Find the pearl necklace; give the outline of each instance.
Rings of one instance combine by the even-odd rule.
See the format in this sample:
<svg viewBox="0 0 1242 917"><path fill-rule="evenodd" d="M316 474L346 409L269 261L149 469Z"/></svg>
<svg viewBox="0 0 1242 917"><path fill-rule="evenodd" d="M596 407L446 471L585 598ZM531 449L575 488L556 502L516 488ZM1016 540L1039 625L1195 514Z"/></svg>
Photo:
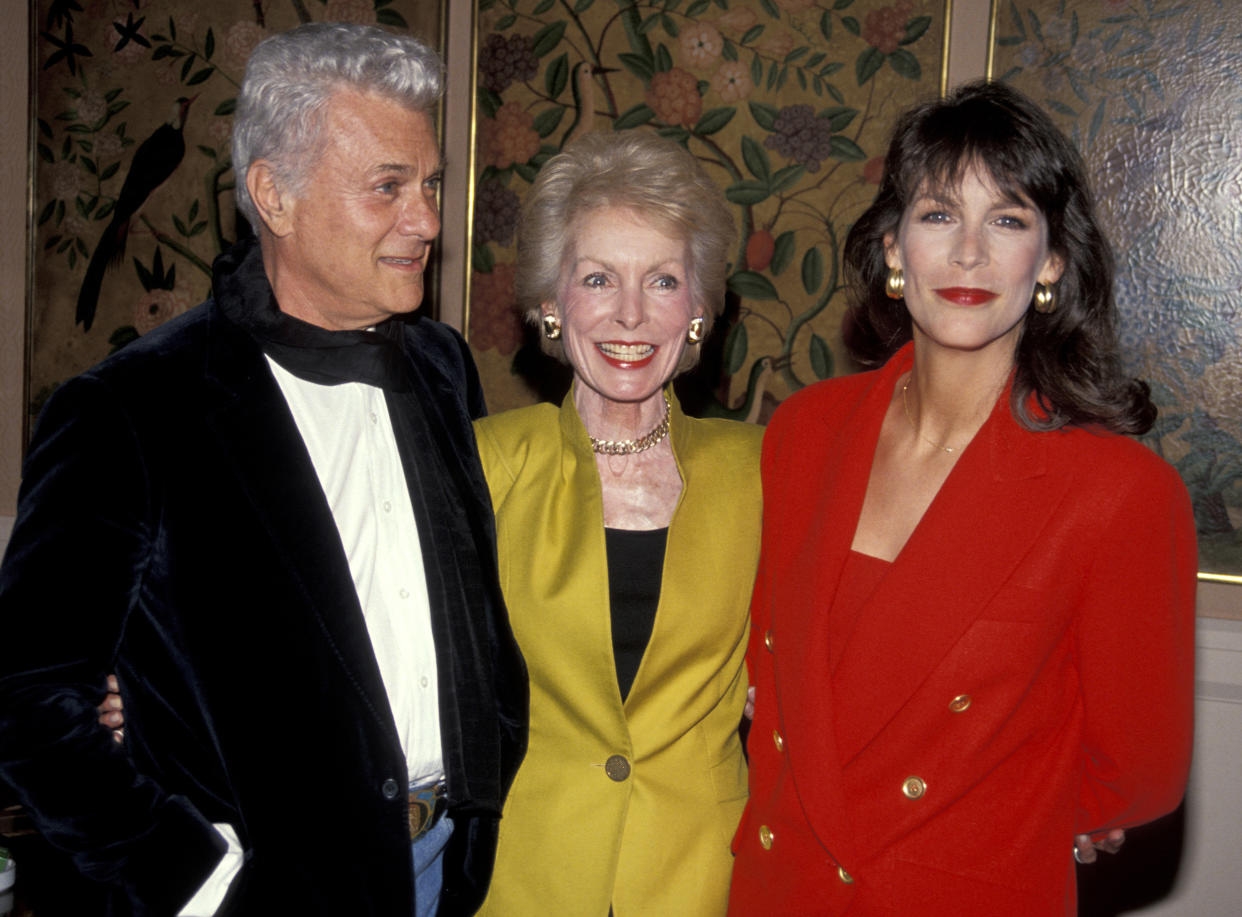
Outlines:
<svg viewBox="0 0 1242 917"><path fill-rule="evenodd" d="M588 436L594 453L606 455L628 455L643 452L657 445L667 437L670 427L670 407L668 395L664 394L665 410L663 418L658 425L646 434L636 439L631 439L615 441L611 440L601 440Z"/></svg>
<svg viewBox="0 0 1242 917"><path fill-rule="evenodd" d="M908 397L907 392L910 382L908 378L902 388L902 393L904 410L911 427L917 435L925 441L939 450L952 455L956 450L955 448L932 440L921 433L916 425L908 404Z"/></svg>

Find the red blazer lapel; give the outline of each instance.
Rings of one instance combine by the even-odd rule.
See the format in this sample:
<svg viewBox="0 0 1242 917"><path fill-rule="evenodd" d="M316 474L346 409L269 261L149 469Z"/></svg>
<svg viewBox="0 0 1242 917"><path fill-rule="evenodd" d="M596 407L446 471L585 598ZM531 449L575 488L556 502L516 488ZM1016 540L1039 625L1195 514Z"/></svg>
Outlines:
<svg viewBox="0 0 1242 917"><path fill-rule="evenodd" d="M1061 499L1065 478L1032 486L1032 479L1047 478L1047 444L1043 437L1057 434L1034 434L1020 427L1011 415L1008 390L999 399L991 415L961 457L888 574L867 603L849 643L874 649L869 654L846 649L834 677L834 692L851 700L836 707L836 730L841 764L848 765L904 706L977 618L987 616L989 604L1023 558L1038 547L1038 537Z"/></svg>

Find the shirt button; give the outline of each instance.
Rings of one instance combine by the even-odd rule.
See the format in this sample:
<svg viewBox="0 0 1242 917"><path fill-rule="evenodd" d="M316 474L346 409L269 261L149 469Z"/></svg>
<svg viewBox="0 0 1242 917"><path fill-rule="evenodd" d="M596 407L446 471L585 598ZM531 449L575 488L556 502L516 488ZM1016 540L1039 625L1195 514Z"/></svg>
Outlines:
<svg viewBox="0 0 1242 917"><path fill-rule="evenodd" d="M409 597L409 591L402 587L399 591L399 596L401 599L405 599Z"/></svg>
<svg viewBox="0 0 1242 917"><path fill-rule="evenodd" d="M369 416L370 420L372 424L377 424L378 420L376 412L371 412Z"/></svg>
<svg viewBox="0 0 1242 917"><path fill-rule="evenodd" d="M954 698L949 705L949 709L955 713L961 713L967 710L970 706L972 702L972 697L968 694L963 694Z"/></svg>
<svg viewBox="0 0 1242 917"><path fill-rule="evenodd" d="M769 629L765 631L764 638L764 644L767 650L771 653L774 649L774 639L771 630Z"/></svg>
<svg viewBox="0 0 1242 917"><path fill-rule="evenodd" d="M429 684L429 680L427 676L422 676L420 679L420 684L422 688L427 688Z"/></svg>
<svg viewBox="0 0 1242 917"><path fill-rule="evenodd" d="M902 790L905 795L912 800L916 800L922 797L926 791L926 785L924 780L916 776L909 776L903 783Z"/></svg>
<svg viewBox="0 0 1242 917"><path fill-rule="evenodd" d="M604 769L607 776L614 781L621 782L627 779L631 769L630 764L624 756L620 755L613 755L605 761Z"/></svg>
<svg viewBox="0 0 1242 917"><path fill-rule="evenodd" d="M766 825L762 825L759 829L759 838L761 846L766 850L771 850L774 840L774 835L770 828Z"/></svg>
<svg viewBox="0 0 1242 917"><path fill-rule="evenodd" d="M382 783L381 790L385 799L390 800L394 799L400 794L400 787L396 780L389 778Z"/></svg>
<svg viewBox="0 0 1242 917"><path fill-rule="evenodd" d="M845 884L853 884L854 880L852 876L841 867L838 867L838 873L839 879Z"/></svg>
<svg viewBox="0 0 1242 917"><path fill-rule="evenodd" d="M783 738L777 730L773 730L773 741L778 752L783 752L784 744Z"/></svg>
<svg viewBox="0 0 1242 917"><path fill-rule="evenodd" d="M382 505L384 512L391 512L392 506L390 501L384 501Z"/></svg>

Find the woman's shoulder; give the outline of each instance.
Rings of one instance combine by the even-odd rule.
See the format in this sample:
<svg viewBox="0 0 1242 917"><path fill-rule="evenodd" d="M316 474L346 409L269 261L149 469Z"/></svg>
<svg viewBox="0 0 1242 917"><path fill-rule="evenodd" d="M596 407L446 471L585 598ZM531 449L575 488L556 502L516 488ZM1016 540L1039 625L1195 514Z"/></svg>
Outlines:
<svg viewBox="0 0 1242 917"><path fill-rule="evenodd" d="M550 452L552 443L559 441L558 426L558 408L552 404L542 403L479 418L473 423L484 472L494 490L503 469L506 476L513 479L533 456Z"/></svg>
<svg viewBox="0 0 1242 917"><path fill-rule="evenodd" d="M757 455L761 445L765 428L757 424L720 418L699 418L687 417L686 421L696 440L710 444L712 448L720 448L752 451Z"/></svg>
<svg viewBox="0 0 1242 917"><path fill-rule="evenodd" d="M835 377L814 383L793 393L778 406L769 425L770 429L792 425L798 428L815 418L831 418L835 413L853 408L859 401L881 378L882 369Z"/></svg>
<svg viewBox="0 0 1242 917"><path fill-rule="evenodd" d="M541 432L557 423L558 407L548 403L539 403L534 405L510 410L480 418L474 422L476 433L501 442L506 441L519 440L532 434Z"/></svg>
<svg viewBox="0 0 1242 917"><path fill-rule="evenodd" d="M1063 463L1079 472L1108 480L1113 487L1121 488L1129 484L1166 490L1185 491L1185 485L1175 468L1152 448L1130 436L1096 429L1077 427L1067 427L1060 430L1039 434Z"/></svg>

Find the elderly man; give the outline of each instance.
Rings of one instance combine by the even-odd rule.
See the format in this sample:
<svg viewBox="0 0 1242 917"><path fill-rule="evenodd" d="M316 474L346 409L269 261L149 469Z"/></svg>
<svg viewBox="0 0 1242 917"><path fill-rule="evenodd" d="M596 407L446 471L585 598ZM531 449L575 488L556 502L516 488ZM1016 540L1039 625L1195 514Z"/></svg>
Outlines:
<svg viewBox="0 0 1242 917"><path fill-rule="evenodd" d="M431 115L441 92L440 61L421 43L368 27L311 24L269 39L253 53L239 99L233 145L239 205L259 234L217 259L211 299L61 387L46 406L27 459L17 521L0 578L0 777L13 786L49 842L70 854L80 872L109 887L111 914L402 915L474 913L490 876L501 804L526 746L527 693L524 666L510 634L497 580L491 510L469 423L483 408L477 377L461 337L429 319L398 320L420 306L429 247L439 230L437 194L441 163ZM126 742L117 746L95 712L109 672L117 673L126 702Z"/></svg>

